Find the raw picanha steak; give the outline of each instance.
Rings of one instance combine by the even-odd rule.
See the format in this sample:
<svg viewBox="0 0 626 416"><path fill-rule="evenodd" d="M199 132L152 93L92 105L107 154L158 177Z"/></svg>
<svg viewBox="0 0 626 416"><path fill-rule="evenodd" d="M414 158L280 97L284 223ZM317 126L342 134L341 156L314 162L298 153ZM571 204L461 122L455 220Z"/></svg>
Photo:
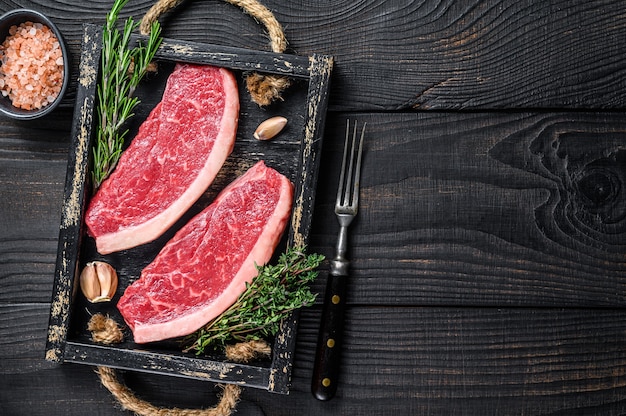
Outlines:
<svg viewBox="0 0 626 416"><path fill-rule="evenodd" d="M133 333L135 342L142 343L187 335L198 329L228 308L245 289L246 282L250 282L257 274L256 265L266 264L270 259L282 235L290 216L293 193L293 186L289 179L260 161L224 189L212 203L176 233L152 262L142 272L140 278L126 289L117 306Z"/></svg>
<svg viewBox="0 0 626 416"><path fill-rule="evenodd" d="M212 182L233 148L237 129L239 104L237 84L233 74L226 69L200 65L177 64L166 85L161 102L155 107L141 126L136 136L121 157L115 170L101 186L89 205L85 219L90 234L95 238L97 249L102 255L136 246L152 241L162 235L199 198Z"/></svg>

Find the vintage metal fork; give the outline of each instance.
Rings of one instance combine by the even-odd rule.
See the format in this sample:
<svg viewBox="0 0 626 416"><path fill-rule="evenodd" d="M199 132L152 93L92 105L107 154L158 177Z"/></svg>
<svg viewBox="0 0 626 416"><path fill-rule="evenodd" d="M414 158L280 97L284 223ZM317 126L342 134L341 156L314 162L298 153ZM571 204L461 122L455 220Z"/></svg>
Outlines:
<svg viewBox="0 0 626 416"><path fill-rule="evenodd" d="M335 256L330 263L330 274L328 278L318 341L312 384L312 393L318 400L330 400L336 393L340 362L345 304L346 281L349 275L349 262L346 258L348 242L348 228L358 212L359 193L362 155L366 124L364 124L359 138L356 121L351 132L349 119L346 128L346 134L341 171L335 206L335 211L340 227L336 247Z"/></svg>

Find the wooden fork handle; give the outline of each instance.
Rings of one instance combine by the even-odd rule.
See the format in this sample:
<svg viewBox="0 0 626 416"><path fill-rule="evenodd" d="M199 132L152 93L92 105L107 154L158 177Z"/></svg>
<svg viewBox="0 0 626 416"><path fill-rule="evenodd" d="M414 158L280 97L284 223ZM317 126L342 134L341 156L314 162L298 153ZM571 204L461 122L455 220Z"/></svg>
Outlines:
<svg viewBox="0 0 626 416"><path fill-rule="evenodd" d="M312 393L319 400L327 401L334 397L337 389L341 357L341 351L343 344L343 332L345 305L346 282L348 278L347 273L335 274L330 273L328 277L322 316L312 379Z"/></svg>

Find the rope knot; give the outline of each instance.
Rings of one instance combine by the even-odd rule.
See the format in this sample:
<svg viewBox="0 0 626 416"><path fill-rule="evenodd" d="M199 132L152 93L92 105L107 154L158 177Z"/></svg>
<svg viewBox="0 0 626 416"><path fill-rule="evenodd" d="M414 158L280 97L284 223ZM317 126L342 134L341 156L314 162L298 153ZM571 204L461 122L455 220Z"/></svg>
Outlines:
<svg viewBox="0 0 626 416"><path fill-rule="evenodd" d="M87 329L91 332L93 341L97 343L106 344L113 344L122 342L124 337L122 332L118 325L114 320L99 313L91 317L88 323Z"/></svg>

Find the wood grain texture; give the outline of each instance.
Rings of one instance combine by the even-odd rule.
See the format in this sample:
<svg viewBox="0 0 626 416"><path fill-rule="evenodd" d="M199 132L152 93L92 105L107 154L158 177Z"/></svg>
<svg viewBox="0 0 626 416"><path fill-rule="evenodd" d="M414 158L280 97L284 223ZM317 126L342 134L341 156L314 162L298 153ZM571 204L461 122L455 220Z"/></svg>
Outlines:
<svg viewBox="0 0 626 416"><path fill-rule="evenodd" d="M622 45L626 43L625 3L619 0L574 0L529 1L503 0L423 0L419 1L339 0L320 2L265 0L265 4L284 27L291 52L304 56L320 53L336 57L335 87L331 96L331 108L340 110L457 109L569 108L623 108L626 104L626 63L621 59ZM164 35L179 39L269 51L269 42L263 27L235 7L218 0L187 1L162 17ZM105 2L55 3L40 1L24 1L19 5L44 11L53 19L67 39L71 50L77 56L82 22L102 24L109 4ZM151 0L132 0L121 15L139 20L152 4ZM13 2L0 1L0 12L16 7Z"/></svg>
<svg viewBox="0 0 626 416"><path fill-rule="evenodd" d="M625 259L624 174L624 133L626 125L619 114L576 113L470 114L425 114L363 115L359 120L368 122L361 211L352 231L354 276L349 293L350 303L474 305L623 306L624 300ZM5 141L1 188L4 195L21 194L19 199L3 198L5 275L3 295L15 291L8 286L15 277L41 268L40 280L49 279L50 263L36 266L35 257L52 260L58 233L59 197L64 175L63 145L48 143L31 152L26 164L21 148L30 142ZM320 187L311 243L318 250L331 257L337 224L327 214L332 212L345 115L338 115L328 127ZM41 287L39 301L48 301L49 287ZM32 251L32 259L21 262L23 250ZM615 181L613 193L604 194L611 179ZM38 238L48 242L39 246L31 241ZM18 242L12 236L30 236ZM590 198L604 198L593 203Z"/></svg>
<svg viewBox="0 0 626 416"><path fill-rule="evenodd" d="M625 152L626 125L621 114L605 113L422 113L418 114L370 114L359 116L359 123L367 122L360 211L352 230L352 274L348 294L349 302L359 304L517 306L623 306L626 277ZM322 170L321 185L330 187L320 191L317 213L331 213L340 161L344 115L328 127L326 170ZM331 255L337 224L319 215L312 240L327 256Z"/></svg>
<svg viewBox="0 0 626 416"><path fill-rule="evenodd" d="M584 310L465 308L404 308L354 307L348 309L341 382L336 403L318 404L312 413L368 415L373 414L487 414L494 415L551 414L561 409L579 410L584 414L620 414L623 405L619 399L608 399L603 393L610 392L618 398L624 387L623 315L621 311L599 311L594 313ZM312 363L303 363L306 367L295 369L294 373L299 377L294 384L294 391L306 390ZM316 322L315 315L304 315L302 322L302 340L315 335ZM302 341L302 354L310 357L312 345ZM561 397L559 403L541 397ZM270 414L290 414L276 409ZM587 380L583 389L580 383L581 378Z"/></svg>
<svg viewBox="0 0 626 416"><path fill-rule="evenodd" d="M50 302L51 276L54 272L53 260L56 256L56 250L58 234L58 222L60 218L61 197L67 161L67 144L64 137L66 133L55 133L54 131L28 130L2 123L0 127L3 132L0 142L0 221L0 304L7 302Z"/></svg>
<svg viewBox="0 0 626 416"><path fill-rule="evenodd" d="M315 401L309 390L319 313L318 308L303 310L296 348L296 356L308 358L296 361L292 390L288 396L270 394L254 389L245 389L238 415L254 415L261 409L265 415L412 415L416 414L457 415L481 414L500 415L620 415L626 410L626 373L624 315L622 310L475 308L350 307L348 311L340 386L336 398L329 402ZM9 415L20 415L25 401L31 403L28 415L49 415L52 408L64 415L124 415L98 381L92 367L68 364L58 365L45 362L37 353L45 341L45 319L48 311L42 306L25 306L11 311L0 309L1 358L0 363L0 412ZM122 374L124 382L140 396L158 405L197 408L214 405L218 391L213 384L179 378L129 372ZM5 324L16 319L23 319L21 337ZM18 359L16 350L23 351Z"/></svg>
<svg viewBox="0 0 626 416"><path fill-rule="evenodd" d="M567 178L585 178L584 195L606 195L606 191L589 192L595 179L602 189L606 172L620 173L611 162L623 156L625 123L618 113L498 113L332 114L327 123L327 136L311 238L311 250L331 255L337 224L329 213L333 204L345 117L369 123L365 149L362 207L352 234L353 277L348 288L349 306L339 396L327 404L316 402L308 392L321 305L303 311L296 345L292 392L285 398L248 391L243 396L250 413L260 407L269 415L312 414L508 414L620 414L625 406L623 309L599 309L595 307L623 307L624 261L624 221L609 204L623 196L624 187L615 195L599 199L593 210L604 215L587 217L588 201L576 202L581 190L568 184ZM36 415L55 398L44 390L53 382L63 414L79 414L89 407L102 414L120 414L87 367L68 364L56 367L42 360L48 309L44 294L50 292L53 257L51 244L43 267L51 270L19 279L30 291L5 296L1 318L3 384L3 410L14 411L24 399L33 401ZM215 400L212 384L129 373L127 382L140 394L161 405L208 406ZM53 174L55 187L61 187L60 161L51 163L43 157L21 164ZM45 237L53 241L55 220L48 217ZM41 197L51 206L57 198L40 190ZM48 147L52 159L62 159L56 145ZM82 385L91 385L93 392L71 393ZM325 269L314 288L323 292ZM30 241L25 237L12 247L27 247ZM6 189L12 181L5 173L2 184ZM28 264L35 256L28 253L23 263Z"/></svg>
<svg viewBox="0 0 626 416"><path fill-rule="evenodd" d="M346 333L338 396L327 404L316 401L309 392L321 303L301 312L290 395L284 396L246 388L237 415L477 415L583 415L614 416L626 414L625 286L626 281L625 168L626 126L623 46L626 39L626 3L618 0L420 0L333 0L321 2L263 0L285 27L290 51L302 56L320 52L335 57L321 168L310 242L312 251L331 256L337 228L332 212L346 117L368 123L361 211L351 234L353 277L349 282ZM44 352L75 90L72 86L61 108L36 124L0 120L0 415L127 415L100 384L90 365L46 363ZM187 1L162 19L166 37L269 51L267 36L255 21L221 0ZM217 391L213 383L125 371L122 379L139 395L158 405L197 408L215 404ZM72 65L76 69L83 22L101 24L111 1L0 1L0 11L27 6L47 13L59 25L74 55ZM122 15L141 18L153 0L131 0ZM313 289L323 293L327 268L325 264Z"/></svg>

